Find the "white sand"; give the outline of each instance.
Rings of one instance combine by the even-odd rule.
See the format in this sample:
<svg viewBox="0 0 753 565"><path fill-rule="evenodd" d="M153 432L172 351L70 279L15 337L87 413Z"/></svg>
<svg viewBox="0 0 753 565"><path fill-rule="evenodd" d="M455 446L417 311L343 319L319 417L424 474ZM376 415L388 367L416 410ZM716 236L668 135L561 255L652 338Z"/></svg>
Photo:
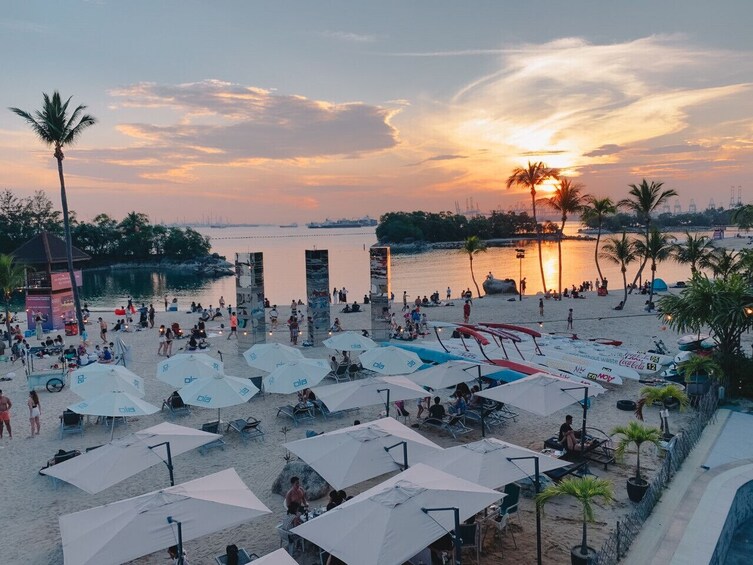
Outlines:
<svg viewBox="0 0 753 565"><path fill-rule="evenodd" d="M0 383L0 387L13 401L14 438L0 441L0 470L2 485L0 520L0 562L5 563L63 563L58 516L144 493L169 485L166 467L159 464L95 496L89 495L66 483L55 489L48 478L36 473L58 449L83 449L109 441L109 429L89 424L84 435L58 437L59 416L66 406L79 400L67 386L61 393L39 392L42 411L42 435L29 440L26 379L20 363L0 365L0 375L15 370L16 380ZM267 438L244 445L236 435L228 434L224 451L215 449L203 457L197 450L175 457L176 484L233 466L249 487L273 511L273 515L237 528L185 543L192 564L210 564L229 542L262 555L280 547L275 527L283 515L282 499L270 492L272 482L284 464L282 426L289 426L288 441L304 437L306 428L325 431L352 424L351 420L321 420L294 429L289 420L274 417L277 406L289 403L292 399L270 394L222 411L223 420L251 415L261 418ZM608 298L599 298L590 292L586 300L545 301L545 322L541 331L565 331L567 308L574 308L575 330L581 337L613 337L623 340L627 346L644 349L652 347L651 336L658 335L674 350L675 334L662 328L661 320L643 313L644 296L632 295L622 313L611 310L623 294L613 291ZM569 548L580 539L579 515L572 500L549 504L543 523L545 563L567 563ZM146 400L158 406L173 389L155 378L157 329L139 332L119 334L133 349L133 361L128 367L146 379ZM518 550L514 550L509 535L501 543L488 538L482 563L526 563L534 561L535 543L532 501L524 499L521 506L523 532L517 534ZM490 297L474 301L472 321L502 321L538 327L538 299L533 297L509 303L506 298ZM597 523L590 527L591 545L597 548L620 514L630 509L623 484L633 469L634 456L630 456L625 464L610 466L608 473L593 465L594 472L613 481L618 501L612 508L597 508ZM567 410L545 419L521 412L517 422L508 424L498 437L539 450L544 439L556 432ZM634 416L616 409L615 401L622 398L637 399L640 384L630 381L598 398L589 412L589 424L608 431L613 425L628 423ZM248 368L235 343L222 336L212 339L211 355L222 350L227 374L250 377L261 373ZM455 306L426 309L431 320L462 321L461 300ZM175 419L176 423L197 428L216 417L216 412L194 408L188 417ZM163 412L148 417L132 418L127 429L117 428L116 435L154 425L167 417ZM179 321L184 329L193 326L195 315L157 312L157 324ZM368 313L343 315L332 313L340 317L346 330L368 327ZM369 407L354 416L363 421L376 418L382 407ZM166 551L142 558L135 563L167 563ZM428 437L446 447L457 443L449 437L428 431ZM645 467L649 475L657 463L652 449L646 448ZM327 357L328 351L323 348L301 348L307 357ZM671 425L675 431L692 412L671 415ZM647 422L659 424L655 408L647 409ZM351 495L379 482L375 480L347 491ZM318 563L318 556L308 555L299 559L299 563ZM287 343L287 333L282 329L271 339ZM457 441L474 441L481 436L476 432ZM102 314L112 327L116 315ZM174 353L187 342L174 341ZM92 334L98 334L96 326L89 326ZM572 408L577 423L580 414Z"/></svg>

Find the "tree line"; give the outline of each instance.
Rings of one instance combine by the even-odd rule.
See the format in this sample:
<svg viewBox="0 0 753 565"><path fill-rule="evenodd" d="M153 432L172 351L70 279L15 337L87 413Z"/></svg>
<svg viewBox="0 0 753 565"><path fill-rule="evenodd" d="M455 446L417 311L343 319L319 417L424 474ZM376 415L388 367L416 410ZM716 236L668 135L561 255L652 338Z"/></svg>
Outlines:
<svg viewBox="0 0 753 565"><path fill-rule="evenodd" d="M169 258L180 259L207 256L211 249L209 238L190 228L169 227L151 224L147 215L133 211L119 221L106 214L99 214L90 222L78 221L75 212L71 211L70 218L72 244L93 257L94 263L106 263L115 260L145 260L159 258ZM65 236L61 212L55 209L53 204L44 191L37 191L30 197L19 197L7 189L0 193L0 253L9 253L43 230L61 237Z"/></svg>

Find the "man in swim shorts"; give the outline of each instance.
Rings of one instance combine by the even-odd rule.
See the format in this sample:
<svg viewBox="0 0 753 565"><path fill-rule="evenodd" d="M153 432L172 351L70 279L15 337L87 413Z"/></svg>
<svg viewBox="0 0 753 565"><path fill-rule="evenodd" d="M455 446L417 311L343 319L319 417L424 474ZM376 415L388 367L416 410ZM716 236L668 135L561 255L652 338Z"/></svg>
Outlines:
<svg viewBox="0 0 753 565"><path fill-rule="evenodd" d="M3 426L7 427L9 438L13 439L12 438L12 434L10 416L10 410L12 406L12 402L8 397L3 395L2 390L0 390L0 438L4 437L3 436Z"/></svg>

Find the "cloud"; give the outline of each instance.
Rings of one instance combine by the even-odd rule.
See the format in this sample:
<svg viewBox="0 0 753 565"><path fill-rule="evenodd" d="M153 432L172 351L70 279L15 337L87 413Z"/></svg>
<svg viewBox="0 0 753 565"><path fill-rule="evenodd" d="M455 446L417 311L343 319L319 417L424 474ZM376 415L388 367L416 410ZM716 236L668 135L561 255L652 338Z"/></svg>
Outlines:
<svg viewBox="0 0 753 565"><path fill-rule="evenodd" d="M352 32L340 31L325 31L320 34L325 37L348 42L365 43L372 43L377 41L377 36L369 34L360 34Z"/></svg>
<svg viewBox="0 0 753 565"><path fill-rule="evenodd" d="M606 144L584 154L585 157L598 157L616 154L625 150L625 148L619 145L615 144Z"/></svg>
<svg viewBox="0 0 753 565"><path fill-rule="evenodd" d="M653 155L668 154L675 154L693 152L710 151L716 148L714 147L709 147L699 144L687 143L689 144L682 144L662 146L646 149L642 153Z"/></svg>

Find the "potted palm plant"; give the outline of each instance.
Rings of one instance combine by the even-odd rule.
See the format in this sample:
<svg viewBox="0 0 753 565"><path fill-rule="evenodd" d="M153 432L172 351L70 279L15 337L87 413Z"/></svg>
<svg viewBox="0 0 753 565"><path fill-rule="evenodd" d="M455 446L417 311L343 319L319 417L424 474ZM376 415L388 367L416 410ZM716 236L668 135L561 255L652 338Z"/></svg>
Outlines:
<svg viewBox="0 0 753 565"><path fill-rule="evenodd" d="M615 452L618 458L623 458L628 447L632 444L636 444L636 469L635 476L627 479L627 490L629 499L634 502L640 502L644 496L649 487L649 483L641 476L640 459L640 451L642 443L651 443L659 447L662 438L662 434L661 430L655 427L651 427L631 420L626 426L616 426L610 434L622 436L617 445Z"/></svg>
<svg viewBox="0 0 753 565"><path fill-rule="evenodd" d="M596 555L596 550L587 545L587 524L594 521L593 503L596 498L600 498L606 503L611 503L614 498L612 484L608 481L592 476L569 478L557 484L550 485L536 496L536 504L540 509L553 498L561 496L571 496L580 502L582 509L582 539L580 544L575 546L571 550L571 565L588 565Z"/></svg>
<svg viewBox="0 0 753 565"><path fill-rule="evenodd" d="M636 405L635 415L639 420L643 421L643 410L646 405L660 404L667 410L677 407L681 410L685 409L689 403L688 395L680 387L673 385L657 387L648 386L641 389L641 395ZM664 439L668 441L672 436L669 429L668 420L668 413L664 413L661 417L661 430Z"/></svg>
<svg viewBox="0 0 753 565"><path fill-rule="evenodd" d="M694 355L679 364L677 368L678 374L684 377L687 387L687 393L691 396L702 396L709 392L712 379L720 377L722 372L721 368L717 362L711 357L707 356Z"/></svg>

